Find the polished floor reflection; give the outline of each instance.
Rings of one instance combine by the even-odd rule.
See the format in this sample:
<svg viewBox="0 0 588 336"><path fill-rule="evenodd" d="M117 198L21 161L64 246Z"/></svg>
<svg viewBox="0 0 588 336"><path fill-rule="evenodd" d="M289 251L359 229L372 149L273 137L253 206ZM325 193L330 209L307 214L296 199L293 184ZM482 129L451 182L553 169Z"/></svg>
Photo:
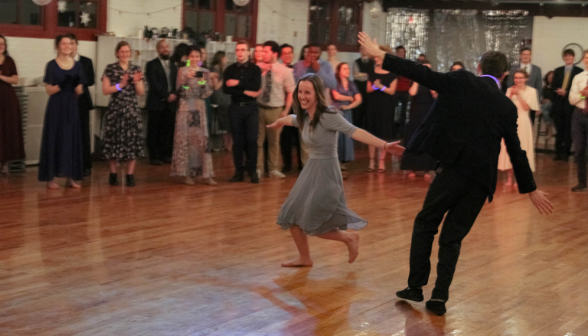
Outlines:
<svg viewBox="0 0 588 336"><path fill-rule="evenodd" d="M260 185L227 183L232 170L229 153L215 153L214 160L219 186L186 186L168 176L170 166L156 167L140 163L136 174L137 188L108 187L106 165L98 162L90 180L84 182L82 190L64 189L49 192L36 179L36 168L30 168L25 175L0 176L0 335L54 336L59 335L223 335L392 335L396 336L459 335L552 335L571 336L588 335L588 193L571 193L575 180L574 163L553 162L547 155L538 154L537 182L554 202L556 214L541 217L526 197L500 184L494 202L487 204L462 247L462 254L451 290L447 316L440 317L429 314L422 303L408 303L395 298L394 292L406 286L412 221L421 207L428 184L420 178L409 180L396 168L383 174L366 173L366 150L360 149L358 160L350 164L345 187L349 206L370 223L361 233L360 256L354 264L348 264L345 246L313 237L310 241L315 267L304 269L284 269L279 263L297 256L289 234L274 224L281 205L296 179L295 173L282 180L264 178ZM424 288L428 300L432 286Z"/></svg>

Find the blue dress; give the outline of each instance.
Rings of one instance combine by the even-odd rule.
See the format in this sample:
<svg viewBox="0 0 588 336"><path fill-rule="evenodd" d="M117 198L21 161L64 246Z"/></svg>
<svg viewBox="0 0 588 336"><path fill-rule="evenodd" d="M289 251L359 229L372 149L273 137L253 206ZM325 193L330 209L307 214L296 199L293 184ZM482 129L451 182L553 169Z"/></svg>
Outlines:
<svg viewBox="0 0 588 336"><path fill-rule="evenodd" d="M75 92L75 87L80 84L84 84L85 80L80 63L76 62L70 70L62 70L54 59L47 64L44 79L44 83L51 85L59 85L62 90L50 96L47 105L43 129L38 177L39 181L46 182L52 180L56 177L71 178L78 181L83 179L82 143L77 94Z"/></svg>
<svg viewBox="0 0 588 336"><path fill-rule="evenodd" d="M354 154L353 139L350 137L342 133L339 133L338 140L338 155L341 162L346 162L354 160ZM348 89L346 90L342 84L339 82L335 90L340 94L353 97L357 94L360 94L355 83L350 81L348 84ZM351 124L353 120L352 118L353 110L351 109L345 110L341 110L341 107L352 103L348 101L338 101L332 98L333 106L340 110L344 118Z"/></svg>

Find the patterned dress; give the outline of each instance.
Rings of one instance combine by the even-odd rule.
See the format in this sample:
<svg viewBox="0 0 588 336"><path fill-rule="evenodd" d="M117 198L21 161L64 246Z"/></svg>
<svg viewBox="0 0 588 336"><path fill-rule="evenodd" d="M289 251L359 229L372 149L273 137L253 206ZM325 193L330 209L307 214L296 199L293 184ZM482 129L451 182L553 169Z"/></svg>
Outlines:
<svg viewBox="0 0 588 336"><path fill-rule="evenodd" d="M207 122L206 106L204 99L210 96L213 92L208 69L201 68L198 70L203 72L203 78L188 78L189 67L179 68L177 79L177 85L179 96L179 107L177 112L174 139L174 145L171 169L171 176L202 176L206 178L214 177L211 152Z"/></svg>
<svg viewBox="0 0 588 336"><path fill-rule="evenodd" d="M138 72L143 76L142 72L139 66L130 64L127 72L129 75L128 85L121 90L111 95L107 111L104 117L103 138L103 155L107 160L130 161L144 156L141 113L137 101L137 93L132 81L134 75ZM122 82L125 71L118 63L114 63L107 66L103 76L110 80L111 86Z"/></svg>

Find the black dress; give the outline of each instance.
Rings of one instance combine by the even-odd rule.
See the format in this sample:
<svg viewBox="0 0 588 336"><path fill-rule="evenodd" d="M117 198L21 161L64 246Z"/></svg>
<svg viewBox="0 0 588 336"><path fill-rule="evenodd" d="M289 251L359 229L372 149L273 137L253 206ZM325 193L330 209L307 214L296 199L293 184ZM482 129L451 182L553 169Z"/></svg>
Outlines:
<svg viewBox="0 0 588 336"><path fill-rule="evenodd" d="M394 139L395 123L394 121L396 101L394 95L390 95L381 91L377 90L367 94L366 128L366 130L375 136L385 140L389 141ZM372 84L378 79L380 80L381 84L387 87L398 77L392 73L382 74L371 72L368 76L369 80Z"/></svg>
<svg viewBox="0 0 588 336"><path fill-rule="evenodd" d="M47 106L44 122L40 158L38 180L44 182L50 181L57 177L71 178L75 180L82 180L83 173L82 145L78 101L75 91L76 86L85 83L84 76L80 63L76 62L70 70L62 70L54 59L47 64L44 83L51 85L59 85L62 90L50 96Z"/></svg>
<svg viewBox="0 0 588 336"><path fill-rule="evenodd" d="M405 132L406 136L405 141L405 145L409 142L412 136L416 131L424 120L435 101L435 98L431 95L431 90L421 85L419 85L417 94L412 98L408 124L406 125ZM427 154L421 154L423 155L404 157L402 158L401 165L401 170L422 171L430 171L436 169L437 161Z"/></svg>

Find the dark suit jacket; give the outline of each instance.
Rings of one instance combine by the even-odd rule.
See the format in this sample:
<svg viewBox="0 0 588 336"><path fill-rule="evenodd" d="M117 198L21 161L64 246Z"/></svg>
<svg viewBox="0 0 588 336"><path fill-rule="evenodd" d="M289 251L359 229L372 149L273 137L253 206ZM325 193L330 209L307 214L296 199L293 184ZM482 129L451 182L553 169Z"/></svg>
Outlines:
<svg viewBox="0 0 588 336"><path fill-rule="evenodd" d="M79 62L82 68L83 73L85 78L84 88L84 92L79 97L79 103L84 105L88 111L94 109L93 102L89 91L89 87L93 86L95 83L95 75L93 63L91 59L80 55L80 59Z"/></svg>
<svg viewBox="0 0 588 336"><path fill-rule="evenodd" d="M562 88L565 75L565 65L554 70L554 75L552 83L553 98L551 112L554 117L558 115L562 112L571 114L574 110L574 106L570 105L568 100L570 88L574 77L583 71L582 69L576 66L573 66L567 87L565 96L561 96L554 91L558 89Z"/></svg>
<svg viewBox="0 0 588 336"><path fill-rule="evenodd" d="M168 105L167 100L170 94L175 94L176 88L175 90L177 74L178 70L173 62L170 61L170 75L172 83L171 84L172 90L168 90L168 80L163 66L159 58L155 58L147 63L146 68L146 76L148 84L148 93L146 105L146 109L152 111L164 111Z"/></svg>
<svg viewBox="0 0 588 336"><path fill-rule="evenodd" d="M461 174L483 185L488 191L490 202L496 188L498 160L501 148L501 140L504 139L514 170L520 193L526 193L534 191L536 187L525 151L521 149L517 131L517 123L518 115L516 106L500 90L497 84L492 78L476 76L466 70L444 73L434 72L427 67L387 54L383 64L383 69L410 79L432 90L437 91L439 95L424 121L409 141L405 152L405 156L428 154L439 161L444 166L451 166Z"/></svg>

